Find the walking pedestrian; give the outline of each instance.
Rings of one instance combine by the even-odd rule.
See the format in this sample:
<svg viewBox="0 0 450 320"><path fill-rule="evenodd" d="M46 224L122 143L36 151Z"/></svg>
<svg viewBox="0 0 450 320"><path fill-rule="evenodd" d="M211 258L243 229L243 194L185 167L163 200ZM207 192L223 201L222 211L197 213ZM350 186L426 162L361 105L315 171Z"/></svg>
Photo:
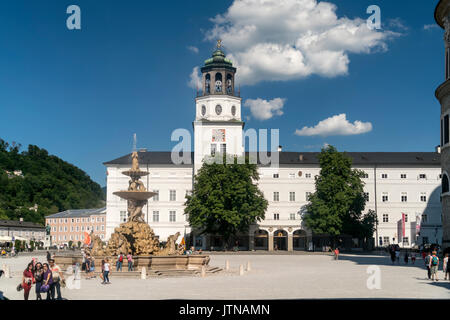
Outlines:
<svg viewBox="0 0 450 320"><path fill-rule="evenodd" d="M91 255L89 264L90 268L90 275L89 273L90 278L95 278L95 260L93 256L92 257Z"/></svg>
<svg viewBox="0 0 450 320"><path fill-rule="evenodd" d="M37 262L35 266L34 272L35 286L36 300L42 300L41 293L41 288L43 281L43 273L44 273L42 264L39 262Z"/></svg>
<svg viewBox="0 0 450 320"><path fill-rule="evenodd" d="M133 258L131 252L129 252L127 256L128 266L128 271L130 271L128 272L133 271Z"/></svg>
<svg viewBox="0 0 450 320"><path fill-rule="evenodd" d="M449 281L450 279L450 269L448 263L449 258L449 254L447 252L443 260L443 268L444 276L444 280L447 280L447 275L449 275Z"/></svg>
<svg viewBox="0 0 450 320"><path fill-rule="evenodd" d="M409 256L408 251L406 251L404 256L404 260L405 264L408 264L409 260Z"/></svg>
<svg viewBox="0 0 450 320"><path fill-rule="evenodd" d="M416 258L416 254L413 252L411 255L411 259L413 266L415 264Z"/></svg>
<svg viewBox="0 0 450 320"><path fill-rule="evenodd" d="M438 277L437 273L439 265L439 259L437 256L437 252L435 251L433 251L431 258L430 264L431 274L431 280L438 281Z"/></svg>
<svg viewBox="0 0 450 320"><path fill-rule="evenodd" d="M399 265L400 263L400 250L398 247L395 252L395 257L398 263Z"/></svg>
<svg viewBox="0 0 450 320"><path fill-rule="evenodd" d="M50 259L50 269L52 273L52 275L53 281L50 287L52 300L55 300L55 290L57 294L57 300L62 300L61 291L61 281L64 281L64 277L62 271L58 265L56 265L54 259Z"/></svg>
<svg viewBox="0 0 450 320"><path fill-rule="evenodd" d="M339 256L339 249L336 247L334 251L334 256L335 260L338 260Z"/></svg>
<svg viewBox="0 0 450 320"><path fill-rule="evenodd" d="M34 282L33 269L33 263L31 262L26 266L28 267L24 270L22 280L22 287L24 291L24 300L28 300L30 291L33 283Z"/></svg>
<svg viewBox="0 0 450 320"><path fill-rule="evenodd" d="M46 257L47 259L47 261L48 263L51 258L51 255L49 251L47 251Z"/></svg>
<svg viewBox="0 0 450 320"><path fill-rule="evenodd" d="M431 279L431 267L430 269L431 255L429 251L428 253L424 260L425 265L427 269L428 280L429 279Z"/></svg>
<svg viewBox="0 0 450 320"><path fill-rule="evenodd" d="M122 268L124 256L123 255L121 251L120 254L119 253L118 258L116 264L116 271L122 271Z"/></svg>
<svg viewBox="0 0 450 320"><path fill-rule="evenodd" d="M109 260L107 257L103 266L103 277L104 279L103 284L108 284L110 283L109 278L110 267Z"/></svg>
<svg viewBox="0 0 450 320"><path fill-rule="evenodd" d="M91 265L90 255L86 255L85 260L85 271L87 279L91 279L89 278L90 272L90 263Z"/></svg>

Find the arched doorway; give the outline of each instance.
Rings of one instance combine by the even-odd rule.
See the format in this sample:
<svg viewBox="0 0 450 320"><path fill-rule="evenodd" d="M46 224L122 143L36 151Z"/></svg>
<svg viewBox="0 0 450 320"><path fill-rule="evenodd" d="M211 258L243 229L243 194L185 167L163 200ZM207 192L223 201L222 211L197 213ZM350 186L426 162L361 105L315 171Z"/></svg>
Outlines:
<svg viewBox="0 0 450 320"><path fill-rule="evenodd" d="M307 235L306 231L299 229L301 230L298 230L294 231L293 236L293 246L294 250L307 250Z"/></svg>
<svg viewBox="0 0 450 320"><path fill-rule="evenodd" d="M287 250L287 239L288 235L286 231L282 230L278 230L274 232L274 250Z"/></svg>
<svg viewBox="0 0 450 320"><path fill-rule="evenodd" d="M254 249L257 250L268 250L268 233L267 231L258 229L258 230L255 231L254 236Z"/></svg>

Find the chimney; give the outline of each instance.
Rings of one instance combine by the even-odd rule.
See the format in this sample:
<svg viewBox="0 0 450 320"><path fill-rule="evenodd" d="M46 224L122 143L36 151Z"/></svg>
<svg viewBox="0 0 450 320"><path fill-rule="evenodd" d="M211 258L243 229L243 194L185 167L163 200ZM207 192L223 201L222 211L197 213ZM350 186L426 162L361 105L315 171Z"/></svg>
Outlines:
<svg viewBox="0 0 450 320"><path fill-rule="evenodd" d="M282 147L281 144L278 148L278 152L282 152Z"/></svg>
<svg viewBox="0 0 450 320"><path fill-rule="evenodd" d="M439 144L438 147L437 145L435 149L436 153L440 154L441 152L441 147Z"/></svg>
<svg viewBox="0 0 450 320"><path fill-rule="evenodd" d="M304 158L303 154L300 154L299 159L301 161L305 160L304 159Z"/></svg>

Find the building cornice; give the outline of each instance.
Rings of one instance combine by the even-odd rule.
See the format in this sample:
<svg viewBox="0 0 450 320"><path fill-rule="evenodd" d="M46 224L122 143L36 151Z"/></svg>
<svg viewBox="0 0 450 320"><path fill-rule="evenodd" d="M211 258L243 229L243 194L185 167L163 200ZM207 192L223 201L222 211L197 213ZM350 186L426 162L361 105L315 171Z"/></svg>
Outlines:
<svg viewBox="0 0 450 320"><path fill-rule="evenodd" d="M448 79L437 88L435 94L436 98L442 103L442 99L447 96L450 95L450 79Z"/></svg>
<svg viewBox="0 0 450 320"><path fill-rule="evenodd" d="M440 0L436 7L434 15L436 23L441 27L444 29L444 18L450 11L450 0Z"/></svg>

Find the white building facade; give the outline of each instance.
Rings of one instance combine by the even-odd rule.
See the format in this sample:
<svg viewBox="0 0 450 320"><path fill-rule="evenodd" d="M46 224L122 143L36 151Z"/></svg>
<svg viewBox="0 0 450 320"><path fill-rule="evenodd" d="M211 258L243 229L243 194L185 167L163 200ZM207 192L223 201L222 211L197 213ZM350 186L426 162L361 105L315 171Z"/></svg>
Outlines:
<svg viewBox="0 0 450 320"><path fill-rule="evenodd" d="M194 123L194 151L185 158L191 160L179 165L174 164L170 152L139 152L140 168L150 172L149 177L143 177L143 181L148 190L158 193L143 210L147 221L161 241L165 241L169 235L179 232L183 235L190 235L190 242L198 248L208 249L221 246L220 237L199 235L190 226L184 212L185 195L192 190L193 178L206 157L219 153L244 155L244 124L241 112L241 99L234 87L235 68L218 47L202 69L203 77L203 94L197 97ZM442 238L441 205L441 171L440 154L433 152L391 153L349 152L354 167L366 171L365 186L367 200L366 211L372 209L378 214L379 224L374 237L378 245L399 244L404 248L424 243L439 243ZM279 164L275 166L259 165L260 178L258 184L269 204L264 220L252 226L247 234L235 236L240 248L252 250L307 250L312 242L312 235L302 222L305 206L308 202L308 195L315 192L315 178L320 172L318 153L285 152L278 150ZM121 173L131 168L131 155L127 155L107 163L107 205L106 236L107 240L118 225L127 219L127 203L112 193L128 188L128 178Z"/></svg>

